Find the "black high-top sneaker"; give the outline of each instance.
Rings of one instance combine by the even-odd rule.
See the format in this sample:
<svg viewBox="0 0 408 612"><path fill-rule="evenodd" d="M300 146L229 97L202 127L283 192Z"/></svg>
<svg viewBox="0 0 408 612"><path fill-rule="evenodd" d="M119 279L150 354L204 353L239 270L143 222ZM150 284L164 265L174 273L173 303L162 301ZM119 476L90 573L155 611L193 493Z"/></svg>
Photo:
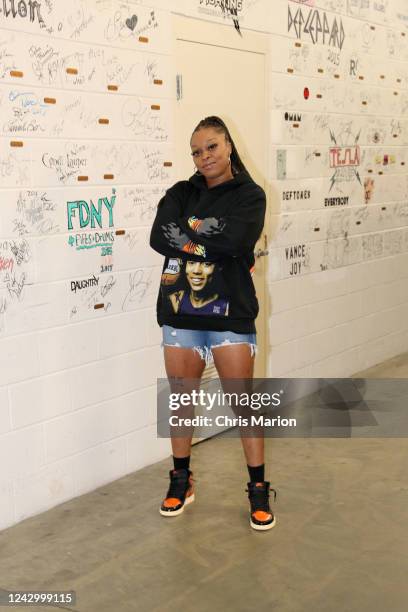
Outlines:
<svg viewBox="0 0 408 612"><path fill-rule="evenodd" d="M184 511L184 506L193 502L195 498L193 480L191 471L187 469L180 469L176 470L170 470L169 474L170 478L170 485L165 498L160 508L160 513L164 516L176 516L180 514Z"/></svg>
<svg viewBox="0 0 408 612"><path fill-rule="evenodd" d="M276 525L276 518L270 509L269 500L269 491L272 490L274 493L274 501L276 498L276 490L272 488L270 490L270 483L265 481L256 483L254 482L247 483L248 488L247 490L251 508L250 513L250 526L257 530L266 530L270 529Z"/></svg>

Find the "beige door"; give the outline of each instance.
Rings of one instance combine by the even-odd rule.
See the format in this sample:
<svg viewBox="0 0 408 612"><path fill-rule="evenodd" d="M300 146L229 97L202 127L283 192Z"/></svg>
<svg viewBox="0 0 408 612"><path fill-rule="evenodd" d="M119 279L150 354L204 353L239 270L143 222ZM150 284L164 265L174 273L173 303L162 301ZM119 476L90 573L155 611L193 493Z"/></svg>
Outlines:
<svg viewBox="0 0 408 612"><path fill-rule="evenodd" d="M211 115L218 115L224 120L230 131L242 159L254 180L267 191L265 177L268 128L267 120L266 75L267 41L265 34L244 31L241 38L232 25L211 23L173 15L175 32L175 52L177 79L177 100L175 104L175 126L176 180L186 179L194 173L194 167L189 144L193 129L202 118ZM267 312L265 281L267 237L268 225L267 223L255 250L259 253L255 263L254 281L260 307L260 312L256 322L258 347L258 353L255 364L255 377L265 377L266 367L267 336L266 332ZM204 380L217 374L213 365L204 372Z"/></svg>

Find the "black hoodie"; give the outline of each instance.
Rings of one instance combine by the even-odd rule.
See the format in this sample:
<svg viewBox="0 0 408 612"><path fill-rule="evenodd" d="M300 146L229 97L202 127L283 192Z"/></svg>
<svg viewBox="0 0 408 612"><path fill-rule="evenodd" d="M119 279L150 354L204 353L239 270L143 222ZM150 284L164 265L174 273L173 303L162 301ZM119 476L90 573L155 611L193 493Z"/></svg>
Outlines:
<svg viewBox="0 0 408 612"><path fill-rule="evenodd" d="M253 250L264 225L266 202L264 190L255 183L246 171L242 171L231 179L209 189L203 176L195 174L187 181L179 181L167 191L159 203L150 238L150 247L165 256L157 305L157 319L160 326L166 324L177 328L246 333L255 333L255 321L259 308L252 277L255 262Z"/></svg>

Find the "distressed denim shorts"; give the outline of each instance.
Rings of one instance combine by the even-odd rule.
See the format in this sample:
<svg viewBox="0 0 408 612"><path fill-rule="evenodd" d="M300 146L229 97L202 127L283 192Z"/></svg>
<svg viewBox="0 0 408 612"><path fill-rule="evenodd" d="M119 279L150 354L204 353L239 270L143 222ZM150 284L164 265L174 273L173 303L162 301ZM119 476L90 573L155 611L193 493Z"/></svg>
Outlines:
<svg viewBox="0 0 408 612"><path fill-rule="evenodd" d="M248 344L251 349L251 356L256 355L257 349L256 333L241 334L230 331L211 331L201 330L181 329L166 325L162 325L163 340L160 346L171 346L187 348L193 348L208 365L213 362L212 348L233 344Z"/></svg>

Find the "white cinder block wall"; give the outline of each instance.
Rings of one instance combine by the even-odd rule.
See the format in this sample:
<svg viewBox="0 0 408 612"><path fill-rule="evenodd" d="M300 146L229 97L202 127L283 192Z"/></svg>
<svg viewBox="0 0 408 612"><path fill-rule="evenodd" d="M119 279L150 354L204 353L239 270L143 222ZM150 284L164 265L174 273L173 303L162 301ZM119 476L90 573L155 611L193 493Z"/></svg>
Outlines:
<svg viewBox="0 0 408 612"><path fill-rule="evenodd" d="M269 260L270 293L271 297L269 375L306 376L347 376L406 350L408 345L406 309L408 297L407 269L408 255L407 215L408 69L408 4L402 1L344 0L303 1L275 3L282 35L271 36L271 171L274 241Z"/></svg>
<svg viewBox="0 0 408 612"><path fill-rule="evenodd" d="M0 7L0 397L0 529L170 455L170 441L155 438L155 377L164 375L159 329L155 321L155 303L162 258L149 249L147 238L157 202L174 177L174 127L172 121L175 86L172 56L171 11L225 23L225 12L216 0L104 0L43 1L17 4L7 0ZM404 315L408 296L405 265L408 260L406 147L408 143L407 106L408 13L403 1L327 0L298 2L278 0L231 0L227 7L236 5L242 36L246 28L263 31L270 37L270 162L267 173L272 219L268 280L271 299L269 375L344 376L406 350L408 329Z"/></svg>

